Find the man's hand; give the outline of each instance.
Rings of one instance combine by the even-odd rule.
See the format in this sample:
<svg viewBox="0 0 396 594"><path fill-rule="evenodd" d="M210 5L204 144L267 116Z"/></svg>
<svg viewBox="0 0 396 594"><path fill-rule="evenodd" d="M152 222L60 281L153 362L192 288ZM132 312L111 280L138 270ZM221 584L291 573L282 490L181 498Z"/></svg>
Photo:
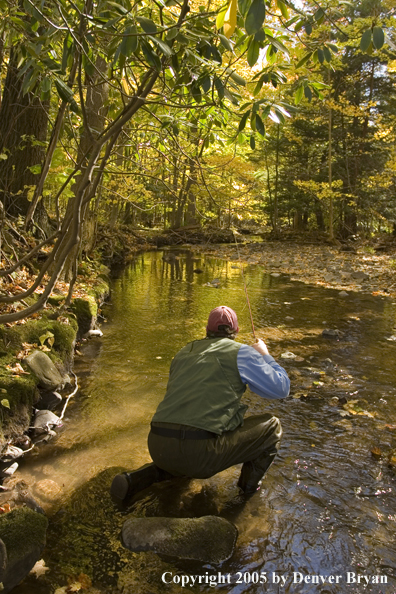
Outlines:
<svg viewBox="0 0 396 594"><path fill-rule="evenodd" d="M269 352L267 347L264 341L260 339L256 339L258 340L253 344L251 346L261 354L264 355L269 355Z"/></svg>

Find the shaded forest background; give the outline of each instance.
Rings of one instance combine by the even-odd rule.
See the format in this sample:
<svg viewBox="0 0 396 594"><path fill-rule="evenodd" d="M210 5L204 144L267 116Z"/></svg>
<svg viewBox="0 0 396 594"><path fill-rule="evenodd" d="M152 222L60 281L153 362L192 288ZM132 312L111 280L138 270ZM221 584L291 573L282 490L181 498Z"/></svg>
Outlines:
<svg viewBox="0 0 396 594"><path fill-rule="evenodd" d="M396 148L396 59L395 8L391 0L300 2L254 0L206 1L151 0L141 1L0 0L0 43L1 73L0 137L1 276L11 279L14 272L26 266L34 280L16 292L0 294L0 303L18 303L18 307L0 315L0 324L16 321L41 310L59 280L67 281L70 301L81 259L95 257L99 229L105 227L177 229L183 226L208 225L227 227L254 225L271 229L276 237L288 229L325 233L330 240L381 231L396 233Z"/></svg>

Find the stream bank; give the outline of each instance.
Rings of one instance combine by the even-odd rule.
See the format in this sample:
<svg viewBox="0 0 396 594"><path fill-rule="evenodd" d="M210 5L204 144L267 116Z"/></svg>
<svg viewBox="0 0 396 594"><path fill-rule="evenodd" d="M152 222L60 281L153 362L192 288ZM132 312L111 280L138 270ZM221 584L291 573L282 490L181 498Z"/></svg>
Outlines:
<svg viewBox="0 0 396 594"><path fill-rule="evenodd" d="M1 416L0 439L0 555L0 582L4 593L10 592L32 569L41 557L45 545L48 522L43 509L19 475L18 468L23 456L41 443L47 443L62 428L64 415L69 400L78 390L77 378L72 370L77 342L102 333L96 327L101 304L108 295L109 289L107 280L97 277L87 291L79 285L69 308L61 307L65 297L60 292L50 299L49 306L31 319L0 327L1 350L0 355L3 364L0 371ZM51 492L51 480L41 482L44 492Z"/></svg>

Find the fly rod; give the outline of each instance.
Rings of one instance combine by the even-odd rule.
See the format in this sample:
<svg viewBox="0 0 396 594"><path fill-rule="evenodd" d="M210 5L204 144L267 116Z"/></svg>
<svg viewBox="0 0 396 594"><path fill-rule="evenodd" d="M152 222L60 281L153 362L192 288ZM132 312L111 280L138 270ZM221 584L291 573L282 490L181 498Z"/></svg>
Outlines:
<svg viewBox="0 0 396 594"><path fill-rule="evenodd" d="M246 297L246 299L249 311L253 335L257 342L258 338L256 337L252 314L251 307L246 284L244 274L243 267L240 256L239 247L237 241L236 234L235 236L235 231L233 231L234 238L237 250L242 279L243 281L244 289Z"/></svg>

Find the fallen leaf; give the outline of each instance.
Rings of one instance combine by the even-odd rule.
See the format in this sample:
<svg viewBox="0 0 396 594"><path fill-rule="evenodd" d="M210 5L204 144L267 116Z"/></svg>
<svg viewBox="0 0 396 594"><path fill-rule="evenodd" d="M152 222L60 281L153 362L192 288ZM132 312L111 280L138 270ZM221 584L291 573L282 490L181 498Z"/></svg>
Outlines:
<svg viewBox="0 0 396 594"><path fill-rule="evenodd" d="M42 559L35 564L30 573L31 573L35 574L36 578L38 578L42 575L46 575L44 574L50 569L45 565L45 561Z"/></svg>
<svg viewBox="0 0 396 594"><path fill-rule="evenodd" d="M371 451L372 456L377 459L380 459L382 456L382 452L379 447L374 447Z"/></svg>
<svg viewBox="0 0 396 594"><path fill-rule="evenodd" d="M20 364L21 363L16 363L14 367L12 367L9 365L5 366L14 374L12 375L16 375L25 374L30 375L30 373L24 370Z"/></svg>
<svg viewBox="0 0 396 594"><path fill-rule="evenodd" d="M82 589L88 589L92 586L92 582L89 576L85 574L81 573L78 577L78 582L80 582Z"/></svg>

